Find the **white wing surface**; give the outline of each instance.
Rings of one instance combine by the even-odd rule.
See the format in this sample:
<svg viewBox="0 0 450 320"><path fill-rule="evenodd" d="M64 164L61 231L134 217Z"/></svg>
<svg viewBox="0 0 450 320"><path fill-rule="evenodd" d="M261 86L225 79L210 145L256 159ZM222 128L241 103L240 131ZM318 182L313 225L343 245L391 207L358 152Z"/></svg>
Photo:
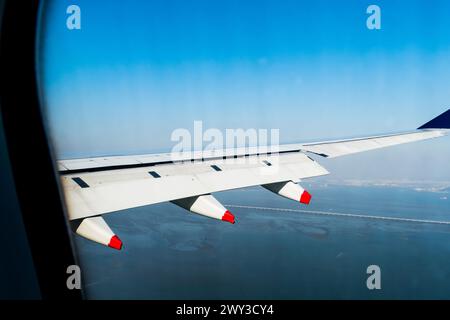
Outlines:
<svg viewBox="0 0 450 320"><path fill-rule="evenodd" d="M448 134L450 127L450 109L439 116L414 131L403 133L373 136L354 139L338 140L313 143L280 145L276 147L253 147L175 154L171 153L128 156L100 157L81 159L59 160L58 164L70 220L77 221L75 231L86 238L117 249L122 248L122 243L100 216L107 213L142 206L169 201L192 212L216 219L234 223L235 217L210 194L215 192L260 185L281 196L308 204L312 196L297 183L303 179L325 175L329 172L305 153L310 153L331 158L417 141L440 137Z"/></svg>

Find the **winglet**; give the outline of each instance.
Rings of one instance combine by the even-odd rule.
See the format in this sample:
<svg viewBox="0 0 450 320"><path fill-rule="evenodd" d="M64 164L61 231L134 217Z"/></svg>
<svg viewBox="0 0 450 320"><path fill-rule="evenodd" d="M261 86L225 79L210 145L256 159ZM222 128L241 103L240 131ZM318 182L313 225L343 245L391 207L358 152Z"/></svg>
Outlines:
<svg viewBox="0 0 450 320"><path fill-rule="evenodd" d="M430 121L418 128L419 129L450 129L450 109L445 112Z"/></svg>

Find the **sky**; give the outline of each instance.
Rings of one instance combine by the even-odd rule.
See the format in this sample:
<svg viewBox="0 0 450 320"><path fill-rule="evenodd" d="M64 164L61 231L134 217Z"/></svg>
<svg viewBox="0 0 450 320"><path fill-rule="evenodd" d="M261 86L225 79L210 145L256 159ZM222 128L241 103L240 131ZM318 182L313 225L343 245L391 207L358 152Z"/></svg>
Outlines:
<svg viewBox="0 0 450 320"><path fill-rule="evenodd" d="M179 128L193 129L194 120L202 120L204 128L280 129L280 143L311 141L411 130L450 108L450 2L446 1L376 1L282 1L270 0L264 1L210 0L174 1L59 0L45 2L41 12L38 39L38 74L49 132L58 158L66 158L170 151L174 144L170 139L172 131ZM433 179L450 181L450 138L444 138L324 162L328 169L336 172L335 178ZM366 27L367 7L376 3L381 9L381 30L370 30ZM67 6L77 4L81 10L81 30L69 30L66 26Z"/></svg>

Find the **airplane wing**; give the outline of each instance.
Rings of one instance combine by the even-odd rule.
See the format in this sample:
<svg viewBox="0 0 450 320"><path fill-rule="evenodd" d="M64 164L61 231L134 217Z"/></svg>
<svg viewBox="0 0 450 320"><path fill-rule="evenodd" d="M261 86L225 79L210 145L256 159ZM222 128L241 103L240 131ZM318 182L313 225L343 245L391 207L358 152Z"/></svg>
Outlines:
<svg viewBox="0 0 450 320"><path fill-rule="evenodd" d="M336 141L329 141L325 142L304 144L301 149L324 157L333 158L356 153L373 150L386 147L412 142L430 139L443 136L449 133L445 130L418 130L415 132L410 132L398 134L384 135Z"/></svg>
<svg viewBox="0 0 450 320"><path fill-rule="evenodd" d="M168 201L197 214L234 223L235 217L210 194L215 192L260 185L272 192L293 200L308 204L311 198L310 194L297 183L303 179L325 175L330 173L306 153L310 153L331 158L406 143L444 136L449 133L450 125L450 109L414 131L404 133L374 136L361 138L301 144L289 144L272 147L254 147L181 153L174 153L128 156L100 157L81 159L59 160L58 165L70 220L74 221L74 230L79 234L89 239L117 249L121 248L122 244L120 240L111 230L100 215L111 212Z"/></svg>

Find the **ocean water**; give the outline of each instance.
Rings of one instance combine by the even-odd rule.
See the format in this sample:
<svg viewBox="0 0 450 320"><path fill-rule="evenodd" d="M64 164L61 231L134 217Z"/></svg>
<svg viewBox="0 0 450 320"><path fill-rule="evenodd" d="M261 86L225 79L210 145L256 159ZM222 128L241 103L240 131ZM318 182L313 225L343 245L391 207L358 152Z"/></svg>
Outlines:
<svg viewBox="0 0 450 320"><path fill-rule="evenodd" d="M121 252L75 237L86 296L92 299L450 299L450 204L449 194L434 192L419 192L411 189L391 187L354 187L303 183L313 196L311 204L307 206L277 196L260 187L217 193L216 197L234 213L238 222L234 225L192 214L170 203L166 203L128 210L107 215L105 219L125 244ZM369 265L378 265L381 269L381 290L368 290L366 284L367 276L366 270ZM394 217L398 220L377 219L363 216ZM447 221L449 224L437 224L432 221ZM307 210L312 212L302 212L294 210ZM346 216L342 214L353 214L357 216Z"/></svg>

